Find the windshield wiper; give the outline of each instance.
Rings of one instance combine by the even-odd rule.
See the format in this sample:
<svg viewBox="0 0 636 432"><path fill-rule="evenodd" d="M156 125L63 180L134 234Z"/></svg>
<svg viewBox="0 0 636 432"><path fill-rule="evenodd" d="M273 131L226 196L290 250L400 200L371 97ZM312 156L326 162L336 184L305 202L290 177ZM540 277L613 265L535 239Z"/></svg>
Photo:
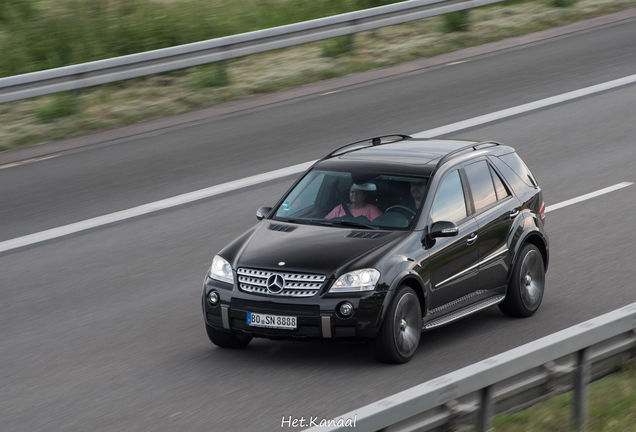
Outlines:
<svg viewBox="0 0 636 432"><path fill-rule="evenodd" d="M286 218L282 218L280 219L276 219L276 220L284 222L296 223L301 224L309 224L316 225L329 226L333 226L333 223L331 222L321 220L313 219L302 219Z"/></svg>
<svg viewBox="0 0 636 432"><path fill-rule="evenodd" d="M334 221L334 223L346 226L357 227L361 227L370 229L374 230L378 230L380 228L379 227L359 222L355 221L345 220L337 220L339 221Z"/></svg>
<svg viewBox="0 0 636 432"><path fill-rule="evenodd" d="M331 227L335 225L339 225L353 227L357 227L366 228L374 230L380 229L379 227L367 224L360 222L348 220L335 220L313 219L282 218L278 218L277 221L293 223L304 224L327 226Z"/></svg>

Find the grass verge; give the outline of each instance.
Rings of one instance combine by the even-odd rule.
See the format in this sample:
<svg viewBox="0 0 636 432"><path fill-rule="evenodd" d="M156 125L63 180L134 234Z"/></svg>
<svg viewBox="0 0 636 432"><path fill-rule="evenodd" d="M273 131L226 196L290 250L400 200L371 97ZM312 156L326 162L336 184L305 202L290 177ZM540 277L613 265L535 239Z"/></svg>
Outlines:
<svg viewBox="0 0 636 432"><path fill-rule="evenodd" d="M632 432L636 430L636 361L632 360L621 367L621 371L591 384L589 388L589 416L587 432ZM572 392L552 398L548 401L533 406L525 410L512 414L499 416L494 419L493 425L496 432L570 432L570 414Z"/></svg>
<svg viewBox="0 0 636 432"><path fill-rule="evenodd" d="M503 3L474 9L469 12L470 26L460 25L457 31L450 32L446 17L435 17L357 34L352 37L323 41L246 57L226 62L155 75L91 88L74 95L52 95L0 105L0 151L57 140L127 125L145 120L174 115L205 108L229 101L290 88L322 80L397 64L525 34L635 7L636 0L580 0L568 7L556 7L553 0L510 0ZM257 2L246 0L256 4L288 3L287 0ZM94 1L94 5L109 4L114 0ZM0 46L6 32L0 25ZM188 3L196 0L161 0ZM41 0L53 4L64 3L53 0ZM363 0L372 3L384 3L380 0ZM20 3L24 0L7 0Z"/></svg>
<svg viewBox="0 0 636 432"><path fill-rule="evenodd" d="M0 77L31 72L152 50L320 18L400 1L396 0L1 0L0 8Z"/></svg>

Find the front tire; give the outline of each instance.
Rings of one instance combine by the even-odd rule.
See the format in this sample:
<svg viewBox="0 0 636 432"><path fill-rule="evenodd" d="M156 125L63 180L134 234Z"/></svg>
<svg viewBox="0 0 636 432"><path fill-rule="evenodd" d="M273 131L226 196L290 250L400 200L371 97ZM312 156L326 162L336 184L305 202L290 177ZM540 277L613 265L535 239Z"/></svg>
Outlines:
<svg viewBox="0 0 636 432"><path fill-rule="evenodd" d="M387 363L399 364L408 362L414 355L419 343L422 326L422 317L420 304L416 293L409 286L403 285L398 288L386 314L379 332L373 343L374 354L378 360Z"/></svg>
<svg viewBox="0 0 636 432"><path fill-rule="evenodd" d="M225 348L238 349L246 347L250 342L253 338L251 336L243 335L237 335L232 333L219 330L213 327L206 324L206 331L211 342L220 347Z"/></svg>
<svg viewBox="0 0 636 432"><path fill-rule="evenodd" d="M534 314L538 309L541 303L543 297L545 285L545 268L542 254L535 245L528 243L522 247L512 273L509 283L505 300L499 304L500 310L505 314L512 317L528 317Z"/></svg>

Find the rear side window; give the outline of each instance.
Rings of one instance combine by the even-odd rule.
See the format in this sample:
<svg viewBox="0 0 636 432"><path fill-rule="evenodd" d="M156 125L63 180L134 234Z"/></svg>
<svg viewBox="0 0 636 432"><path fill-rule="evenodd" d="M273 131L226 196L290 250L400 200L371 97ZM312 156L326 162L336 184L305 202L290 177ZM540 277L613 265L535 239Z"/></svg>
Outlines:
<svg viewBox="0 0 636 432"><path fill-rule="evenodd" d="M535 188L537 187L537 183L530 171L521 158L515 153L511 153L500 157L519 177L522 180L529 186Z"/></svg>
<svg viewBox="0 0 636 432"><path fill-rule="evenodd" d="M489 159L503 176L514 193L518 195L535 189L534 185L528 184L529 180L524 181L514 170L499 157L489 157Z"/></svg>
<svg viewBox="0 0 636 432"><path fill-rule="evenodd" d="M493 182L487 162L483 160L469 165L464 168L471 190L476 213L483 209L496 202L497 202L497 198Z"/></svg>
<svg viewBox="0 0 636 432"><path fill-rule="evenodd" d="M462 186L458 170L454 171L445 178L439 188L433 207L432 214L431 214L433 222L440 221L449 221L455 223L465 218L467 215L465 200Z"/></svg>

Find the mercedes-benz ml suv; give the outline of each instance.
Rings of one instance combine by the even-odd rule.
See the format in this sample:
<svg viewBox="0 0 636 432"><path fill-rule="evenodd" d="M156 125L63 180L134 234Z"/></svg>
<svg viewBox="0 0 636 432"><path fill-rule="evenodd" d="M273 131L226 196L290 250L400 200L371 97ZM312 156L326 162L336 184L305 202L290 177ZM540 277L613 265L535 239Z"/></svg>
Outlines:
<svg viewBox="0 0 636 432"><path fill-rule="evenodd" d="M326 155L305 172L274 207L261 207L256 214L260 222L216 254L204 281L202 301L206 330L213 344L228 348L243 348L255 337L289 339L372 340L375 355L382 361L399 364L410 360L418 347L421 332L438 327L496 304L506 316L525 317L533 315L541 304L549 255L542 192L529 169L512 148L499 143L419 139L403 135L388 135L348 144Z"/></svg>

